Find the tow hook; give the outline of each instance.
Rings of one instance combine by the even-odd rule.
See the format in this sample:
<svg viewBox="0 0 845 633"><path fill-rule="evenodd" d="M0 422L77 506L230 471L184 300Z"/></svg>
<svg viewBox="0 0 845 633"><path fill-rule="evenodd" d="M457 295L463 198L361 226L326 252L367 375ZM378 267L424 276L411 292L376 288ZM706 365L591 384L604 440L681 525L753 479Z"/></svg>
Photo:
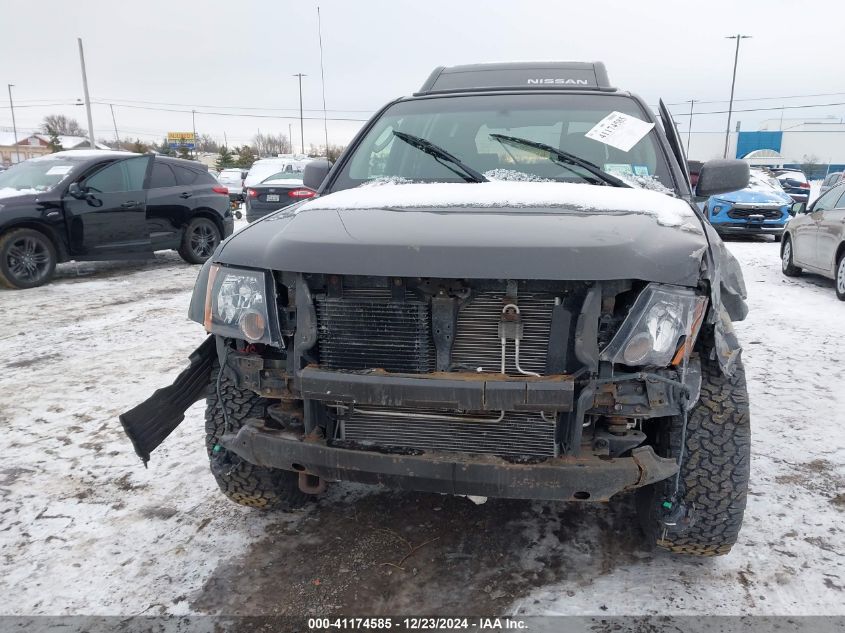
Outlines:
<svg viewBox="0 0 845 633"><path fill-rule="evenodd" d="M304 472L300 472L298 478L298 486L301 491L306 494L317 495L321 494L325 491L327 486L325 480L315 475Z"/></svg>

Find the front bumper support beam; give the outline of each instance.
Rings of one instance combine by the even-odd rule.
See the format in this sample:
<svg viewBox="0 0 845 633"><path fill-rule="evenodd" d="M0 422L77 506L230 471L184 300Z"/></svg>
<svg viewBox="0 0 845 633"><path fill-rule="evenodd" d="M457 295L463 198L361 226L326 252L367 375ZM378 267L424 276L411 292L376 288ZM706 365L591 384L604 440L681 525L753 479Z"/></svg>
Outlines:
<svg viewBox="0 0 845 633"><path fill-rule="evenodd" d="M326 479L385 485L394 489L483 496L548 500L578 500L605 501L618 492L643 486L670 477L678 471L675 460L658 457L649 446L634 449L630 458L600 458L595 456L550 458L538 463L518 463L496 456L441 452L391 453L328 445L325 441L305 439L298 435L261 426L246 425L235 434L224 435L219 441L225 448L256 465L308 473Z"/></svg>

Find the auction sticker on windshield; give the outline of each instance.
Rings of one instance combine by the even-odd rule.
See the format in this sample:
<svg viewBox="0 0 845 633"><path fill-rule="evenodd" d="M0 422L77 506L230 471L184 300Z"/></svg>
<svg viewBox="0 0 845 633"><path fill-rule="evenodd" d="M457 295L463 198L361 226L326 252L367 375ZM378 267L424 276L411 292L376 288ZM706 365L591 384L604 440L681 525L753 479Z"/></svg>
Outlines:
<svg viewBox="0 0 845 633"><path fill-rule="evenodd" d="M615 110L605 117L586 133L586 137L627 152L643 138L654 127L654 123L649 123Z"/></svg>
<svg viewBox="0 0 845 633"><path fill-rule="evenodd" d="M49 169L46 173L46 175L65 175L70 172L73 167L72 165L57 165L59 166L54 166Z"/></svg>

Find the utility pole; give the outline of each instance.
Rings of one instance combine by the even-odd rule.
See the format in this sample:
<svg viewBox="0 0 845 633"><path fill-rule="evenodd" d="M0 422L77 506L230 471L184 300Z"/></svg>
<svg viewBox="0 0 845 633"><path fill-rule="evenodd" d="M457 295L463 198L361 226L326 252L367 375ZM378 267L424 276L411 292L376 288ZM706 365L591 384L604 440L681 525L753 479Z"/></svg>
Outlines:
<svg viewBox="0 0 845 633"><path fill-rule="evenodd" d="M224 130L224 145L228 150L228 145L226 132Z"/></svg>
<svg viewBox="0 0 845 633"><path fill-rule="evenodd" d="M727 36L726 39L736 39L735 61L734 61L732 81L727 122L723 158L727 158L731 123L732 109L734 97L736 75L738 62L738 58L740 43L741 39L749 39L752 37L750 36L739 34L732 36Z"/></svg>
<svg viewBox="0 0 845 633"><path fill-rule="evenodd" d="M193 156L196 160L196 154L197 140L195 120L195 110L192 109L192 117L193 139L194 139L193 146Z"/></svg>
<svg viewBox="0 0 845 633"><path fill-rule="evenodd" d="M694 104L697 101L692 99L689 101L690 105L690 110L688 128L687 148L686 149L687 157L689 157L692 124L693 120L693 112Z"/></svg>
<svg viewBox="0 0 845 633"><path fill-rule="evenodd" d="M90 98L89 94L86 70L83 50L83 46L81 38L77 38L81 67L83 85L89 132L89 144L92 149L96 149L95 135L93 123Z"/></svg>
<svg viewBox="0 0 845 633"><path fill-rule="evenodd" d="M304 148L304 125L303 112L302 89L302 77L307 76L307 75L300 73L292 75L299 78L299 89L300 111L301 144L301 153L305 155Z"/></svg>
<svg viewBox="0 0 845 633"><path fill-rule="evenodd" d="M317 9L318 33L320 56L320 63L321 77L322 93L323 115L325 142L325 148L326 156L328 159L328 143L327 120L325 93L325 80L323 60L323 49L321 29L321 23L320 8L318 4Z"/></svg>
<svg viewBox="0 0 845 633"><path fill-rule="evenodd" d="M293 153L293 144L292 133L292 124L290 123L288 124L289 128L289 142L288 153Z"/></svg>
<svg viewBox="0 0 845 633"><path fill-rule="evenodd" d="M12 121L15 148L17 163L20 163L20 150L19 150L17 133L12 94L11 88L14 87L14 84L7 84Z"/></svg>
<svg viewBox="0 0 845 633"><path fill-rule="evenodd" d="M115 133L115 138L118 149L120 149L120 141L118 132L116 122L115 116L113 108L113 104L110 103L109 105L113 122L114 129Z"/></svg>

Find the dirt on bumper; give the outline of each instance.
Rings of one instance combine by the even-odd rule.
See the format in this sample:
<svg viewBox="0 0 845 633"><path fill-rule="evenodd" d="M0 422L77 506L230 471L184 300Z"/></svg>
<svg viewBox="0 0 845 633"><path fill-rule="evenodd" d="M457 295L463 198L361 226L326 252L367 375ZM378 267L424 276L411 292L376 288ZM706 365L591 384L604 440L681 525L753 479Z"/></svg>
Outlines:
<svg viewBox="0 0 845 633"><path fill-rule="evenodd" d="M223 446L253 464L305 473L324 479L384 485L396 489L508 498L605 501L615 494L668 478L677 472L676 461L657 456L650 446L633 449L630 457L616 458L590 456L578 457L560 457L528 462L487 455L406 450L397 453L371 447L330 444L321 439L304 438L300 435L256 425L246 425L235 434L224 435L220 441Z"/></svg>

